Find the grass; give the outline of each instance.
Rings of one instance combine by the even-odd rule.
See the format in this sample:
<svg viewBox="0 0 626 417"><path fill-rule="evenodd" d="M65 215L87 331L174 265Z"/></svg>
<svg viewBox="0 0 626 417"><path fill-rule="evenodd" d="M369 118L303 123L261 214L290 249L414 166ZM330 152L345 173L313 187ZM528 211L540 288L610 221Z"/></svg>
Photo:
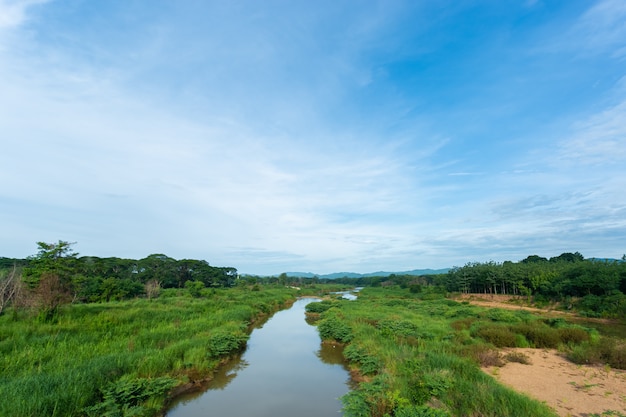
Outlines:
<svg viewBox="0 0 626 417"><path fill-rule="evenodd" d="M243 289L209 290L205 298L189 298L173 292L158 299L149 300L141 299L114 303L72 305L64 307L56 323L40 323L25 312L0 315L0 398L11 400L0 402L0 416L23 417L29 416L130 415L153 415L161 409L171 387L197 379L207 378L223 358L244 347L248 336L248 326L261 315L274 311L295 298L295 291L282 288L269 289L264 287L259 292Z"/></svg>
<svg viewBox="0 0 626 417"><path fill-rule="evenodd" d="M396 287L386 288L366 288L362 290L357 301L340 301L321 312L318 324L321 336L326 339L334 339L347 343L344 354L349 361L354 374L359 374L360 385L343 398L345 417L426 416L454 416L461 415L500 416L507 415L540 417L557 415L549 407L503 386L480 369L480 364L501 365L506 361L528 362L525 356L500 354L497 348L509 346L532 347L558 347L566 350L591 342L593 331L562 321L547 321L525 311L510 311L483 308L445 299L440 293L425 291L416 295Z"/></svg>

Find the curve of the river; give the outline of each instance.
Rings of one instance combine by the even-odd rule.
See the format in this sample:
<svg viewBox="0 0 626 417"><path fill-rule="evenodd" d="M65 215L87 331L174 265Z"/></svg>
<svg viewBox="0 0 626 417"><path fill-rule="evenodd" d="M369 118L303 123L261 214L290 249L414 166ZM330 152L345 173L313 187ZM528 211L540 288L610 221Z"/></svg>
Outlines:
<svg viewBox="0 0 626 417"><path fill-rule="evenodd" d="M322 417L341 416L342 405L339 398L350 390L350 379L340 347L322 343L315 327L305 322L305 305L316 300L304 298L296 301L289 309L278 312L260 328L255 329L251 335L244 353L220 369L213 380L208 385L206 391L181 397L169 410L166 417L198 417L202 416L237 417L247 416L254 417Z"/></svg>

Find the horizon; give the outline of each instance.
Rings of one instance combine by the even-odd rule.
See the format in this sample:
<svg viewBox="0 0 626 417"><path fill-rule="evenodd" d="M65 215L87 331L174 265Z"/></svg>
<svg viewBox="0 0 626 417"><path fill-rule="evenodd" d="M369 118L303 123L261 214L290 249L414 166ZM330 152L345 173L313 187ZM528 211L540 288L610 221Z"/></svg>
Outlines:
<svg viewBox="0 0 626 417"><path fill-rule="evenodd" d="M260 275L292 270L406 271L423 264L435 270L478 261L520 260L533 253L549 257L576 250L588 257L621 257L626 248L626 3L620 0L550 2L527 0L517 4L482 2L359 2L352 0L294 3L277 0L232 3L108 2L41 0L0 0L0 129L2 133L0 211L0 253L15 258L36 254L36 242L77 241L77 252L137 259L156 253L198 259Z"/></svg>

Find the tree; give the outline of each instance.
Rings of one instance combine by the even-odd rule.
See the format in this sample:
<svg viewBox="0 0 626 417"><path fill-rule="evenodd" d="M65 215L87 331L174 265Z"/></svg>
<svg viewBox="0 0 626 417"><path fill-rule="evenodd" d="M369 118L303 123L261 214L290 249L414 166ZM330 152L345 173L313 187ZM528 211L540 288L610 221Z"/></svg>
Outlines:
<svg viewBox="0 0 626 417"><path fill-rule="evenodd" d="M531 255L521 261L521 263L526 263L524 264L532 263L536 263L547 262L548 260L547 258L536 255Z"/></svg>
<svg viewBox="0 0 626 417"><path fill-rule="evenodd" d="M570 263L583 261L584 259L583 255L578 252L574 252L576 253L563 253L557 257L553 257L548 261L553 262L560 262L558 261L566 262L570 262Z"/></svg>
<svg viewBox="0 0 626 417"><path fill-rule="evenodd" d="M18 296L20 292L21 286L21 275L18 270L15 264L12 269L4 274L0 275L0 316L7 305L15 300Z"/></svg>
<svg viewBox="0 0 626 417"><path fill-rule="evenodd" d="M24 277L31 290L32 300L33 305L39 310L40 317L45 320L49 320L55 317L61 304L71 301L72 277L76 269L76 259L77 255L71 247L74 243L59 240L57 243L37 242L39 250L37 255L29 258L29 265L24 270Z"/></svg>
<svg viewBox="0 0 626 417"><path fill-rule="evenodd" d="M161 289L161 285L159 281L155 279L153 279L146 282L145 287L145 291L148 298L150 301L150 299L158 297Z"/></svg>

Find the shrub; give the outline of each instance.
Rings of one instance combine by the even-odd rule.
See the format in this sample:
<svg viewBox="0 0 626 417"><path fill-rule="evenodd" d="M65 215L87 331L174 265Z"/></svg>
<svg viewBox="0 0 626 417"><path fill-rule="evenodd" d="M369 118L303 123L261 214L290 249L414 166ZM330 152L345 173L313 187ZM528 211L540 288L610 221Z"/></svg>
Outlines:
<svg viewBox="0 0 626 417"><path fill-rule="evenodd" d="M516 335L507 327L499 325L489 325L480 327L476 330L475 335L479 337L485 341L492 344L497 347L512 347L516 346Z"/></svg>
<svg viewBox="0 0 626 417"><path fill-rule="evenodd" d="M529 364L531 363L529 357L525 354L521 352L508 352L504 357L505 360L509 362L514 362L528 365Z"/></svg>
<svg viewBox="0 0 626 417"><path fill-rule="evenodd" d="M339 318L335 316L331 316L324 319L318 324L318 331L322 339L327 340L335 340L343 343L347 343L352 340L352 330L350 326Z"/></svg>
<svg viewBox="0 0 626 417"><path fill-rule="evenodd" d="M363 349L353 344L350 344L344 349L343 353L344 357L351 362L359 363L359 368L362 374L367 375L377 373L381 366L381 363L379 359L369 354Z"/></svg>
<svg viewBox="0 0 626 417"><path fill-rule="evenodd" d="M602 337L596 342L587 342L575 347L569 352L567 356L572 362L580 364L606 364L613 368L622 369L626 369L626 344L616 339L607 337Z"/></svg>
<svg viewBox="0 0 626 417"><path fill-rule="evenodd" d="M513 331L522 334L534 347L541 348L557 348L561 340L558 329L551 328L540 322L533 322L531 323L526 323L517 325L513 327Z"/></svg>
<svg viewBox="0 0 626 417"><path fill-rule="evenodd" d="M454 321L450 324L453 329L457 331L465 330L470 329L471 325L477 320L475 318L467 317L465 318L459 319L455 321Z"/></svg>
<svg viewBox="0 0 626 417"><path fill-rule="evenodd" d="M326 300L322 300L324 301L316 302L312 302L306 305L305 308L306 312L313 313L322 313L334 306L336 306L339 304L337 302L333 302Z"/></svg>
<svg viewBox="0 0 626 417"><path fill-rule="evenodd" d="M134 378L125 376L110 384L102 392L102 402L93 406L88 407L83 410L90 417L108 416L125 417L151 415L159 411L163 406L163 398L165 398L165 393L176 385L176 380L168 377L163 377L151 379L143 378Z"/></svg>
<svg viewBox="0 0 626 417"><path fill-rule="evenodd" d="M463 354L468 357L480 366L485 367L495 366L499 367L504 365L501 354L496 350L484 344L476 344L468 346L464 349Z"/></svg>
<svg viewBox="0 0 626 417"><path fill-rule="evenodd" d="M219 333L215 333L208 338L207 346L208 356L215 358L231 354L240 350L244 347L248 337L245 334L220 332Z"/></svg>
<svg viewBox="0 0 626 417"><path fill-rule="evenodd" d="M498 308L493 308L488 311L485 315L485 317L495 322L502 322L513 323L521 321L519 317L513 312Z"/></svg>
<svg viewBox="0 0 626 417"><path fill-rule="evenodd" d="M590 340L590 336L588 332L581 328L575 327L566 327L558 329L560 340L564 343L569 344L567 343L578 344Z"/></svg>

